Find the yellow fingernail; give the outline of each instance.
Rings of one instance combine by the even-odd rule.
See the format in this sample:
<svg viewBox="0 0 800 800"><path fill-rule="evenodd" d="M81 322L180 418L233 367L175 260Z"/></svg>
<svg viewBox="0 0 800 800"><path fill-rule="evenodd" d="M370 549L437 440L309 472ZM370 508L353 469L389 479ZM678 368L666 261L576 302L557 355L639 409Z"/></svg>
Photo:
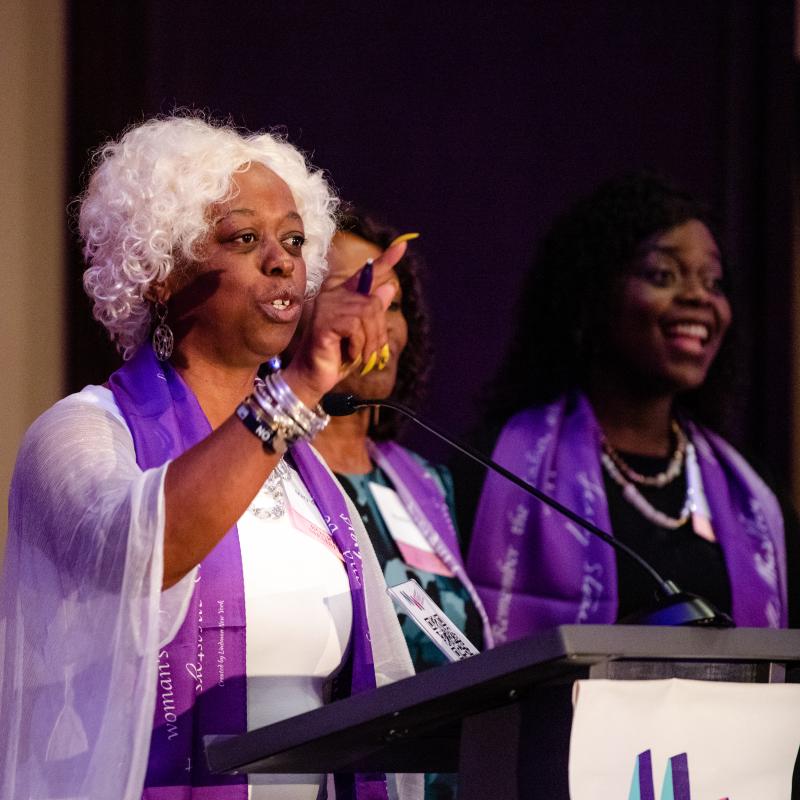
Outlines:
<svg viewBox="0 0 800 800"><path fill-rule="evenodd" d="M408 241L416 239L420 237L420 233L416 232L410 232L397 236L389 245L389 247L404 241Z"/></svg>
<svg viewBox="0 0 800 800"><path fill-rule="evenodd" d="M384 370L388 364L391 357L391 352L390 347L387 342L381 349L379 355L377 366L378 370Z"/></svg>
<svg viewBox="0 0 800 800"><path fill-rule="evenodd" d="M369 357L365 365L360 374L364 376L370 372L375 366L377 359L377 351L373 351Z"/></svg>

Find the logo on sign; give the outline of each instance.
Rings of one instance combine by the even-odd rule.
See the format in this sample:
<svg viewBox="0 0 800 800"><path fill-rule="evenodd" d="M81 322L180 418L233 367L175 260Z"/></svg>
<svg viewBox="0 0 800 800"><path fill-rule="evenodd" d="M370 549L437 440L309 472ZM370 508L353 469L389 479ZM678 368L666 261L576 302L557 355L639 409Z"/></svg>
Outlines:
<svg viewBox="0 0 800 800"><path fill-rule="evenodd" d="M402 595L410 604L412 604L421 610L424 610L424 604L422 600L415 591L410 594L404 590L400 590Z"/></svg>
<svg viewBox="0 0 800 800"><path fill-rule="evenodd" d="M680 753L669 758L665 771L661 789L660 800L691 800L688 758L686 753ZM653 779L651 751L649 749L637 755L628 800L655 800L655 791ZM729 800L727 797L719 800Z"/></svg>

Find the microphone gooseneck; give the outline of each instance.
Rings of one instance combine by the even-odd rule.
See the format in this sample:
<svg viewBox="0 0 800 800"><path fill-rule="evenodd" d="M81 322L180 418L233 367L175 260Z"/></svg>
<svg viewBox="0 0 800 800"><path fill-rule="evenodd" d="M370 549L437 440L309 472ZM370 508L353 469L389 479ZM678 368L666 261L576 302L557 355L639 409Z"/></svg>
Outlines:
<svg viewBox="0 0 800 800"><path fill-rule="evenodd" d="M419 416L407 406L391 400L375 399L363 399L351 394L329 393L322 398L322 409L331 416L346 416L371 406L382 406L399 412L449 445L485 467L498 473L521 489L557 511L635 562L643 570L648 573L657 586L662 599L656 609L624 620L628 623L659 625L705 625L721 627L732 627L734 623L728 615L717 610L710 602L699 596L681 591L675 583L662 577L657 570L633 549L550 496L523 480L513 473L467 444L455 439Z"/></svg>

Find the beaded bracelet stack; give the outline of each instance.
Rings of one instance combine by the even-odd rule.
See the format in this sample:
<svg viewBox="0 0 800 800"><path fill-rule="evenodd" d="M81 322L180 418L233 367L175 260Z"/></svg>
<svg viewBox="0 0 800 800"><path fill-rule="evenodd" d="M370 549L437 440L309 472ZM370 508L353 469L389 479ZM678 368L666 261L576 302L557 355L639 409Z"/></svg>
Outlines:
<svg viewBox="0 0 800 800"><path fill-rule="evenodd" d="M299 440L311 440L328 425L329 417L319 405L312 410L300 400L283 378L279 371L275 371L264 379L256 378L253 393L241 403L237 409L236 414L246 427L262 441L265 450L272 454L282 454Z"/></svg>

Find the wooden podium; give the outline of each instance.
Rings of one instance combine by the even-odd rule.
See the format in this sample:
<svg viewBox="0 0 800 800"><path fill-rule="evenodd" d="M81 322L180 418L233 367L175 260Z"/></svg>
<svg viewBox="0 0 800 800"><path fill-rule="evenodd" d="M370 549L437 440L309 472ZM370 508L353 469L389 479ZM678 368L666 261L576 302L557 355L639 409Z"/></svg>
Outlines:
<svg viewBox="0 0 800 800"><path fill-rule="evenodd" d="M239 736L208 738L207 755L212 772L312 773L341 772L459 772L459 800L483 800L487 798L568 800L567 778L572 684L578 678L650 679L674 677L716 681L765 682L800 681L800 630L678 628L586 625L561 627L418 675Z"/></svg>

